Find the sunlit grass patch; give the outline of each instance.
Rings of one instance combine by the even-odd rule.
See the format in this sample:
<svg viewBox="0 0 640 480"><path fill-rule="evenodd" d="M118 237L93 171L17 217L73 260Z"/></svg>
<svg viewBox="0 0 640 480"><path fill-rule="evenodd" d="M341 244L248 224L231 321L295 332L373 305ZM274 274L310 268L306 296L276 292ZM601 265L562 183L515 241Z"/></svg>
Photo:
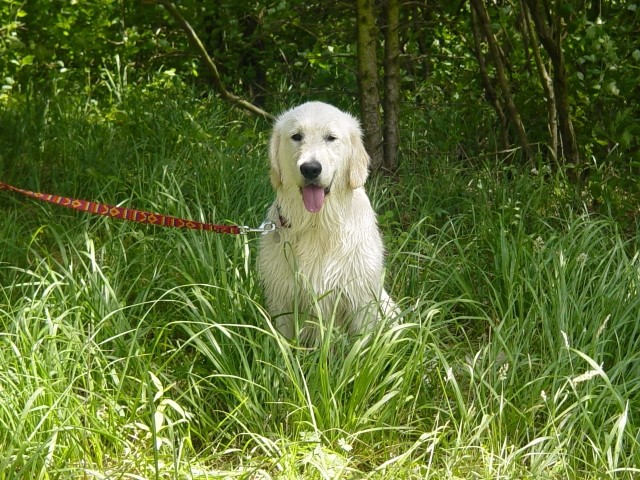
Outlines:
<svg viewBox="0 0 640 480"><path fill-rule="evenodd" d="M393 180L373 177L368 189L378 212L387 247L387 282L402 311L400 320L354 338L330 328L331 318L320 319L325 328L319 345L312 348L282 339L265 309L254 265L256 238L161 229L68 212L1 193L0 206L5 220L0 227L0 478L342 478L346 479L499 478L563 479L632 478L639 475L640 347L640 263L637 238L622 234L614 219L598 217L568 207L559 179L545 180L512 170L508 174L434 162L427 183L408 172ZM176 101L150 115L141 105L116 122L97 123L77 110L54 109L34 145L14 144L35 163L16 167L11 181L49 187L59 194L76 194L207 222L258 225L270 200L263 130L247 120L232 117L214 104L202 105ZM68 158L92 158L94 164L64 163Z"/></svg>

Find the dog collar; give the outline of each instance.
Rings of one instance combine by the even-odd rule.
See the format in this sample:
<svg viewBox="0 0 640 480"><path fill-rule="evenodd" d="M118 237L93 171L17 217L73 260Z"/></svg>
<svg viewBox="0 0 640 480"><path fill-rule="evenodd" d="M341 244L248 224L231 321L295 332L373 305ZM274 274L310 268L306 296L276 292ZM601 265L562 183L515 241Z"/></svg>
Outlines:
<svg viewBox="0 0 640 480"><path fill-rule="evenodd" d="M290 223L286 217L284 217L282 213L279 205L275 208L277 208L279 227L284 228L290 228Z"/></svg>

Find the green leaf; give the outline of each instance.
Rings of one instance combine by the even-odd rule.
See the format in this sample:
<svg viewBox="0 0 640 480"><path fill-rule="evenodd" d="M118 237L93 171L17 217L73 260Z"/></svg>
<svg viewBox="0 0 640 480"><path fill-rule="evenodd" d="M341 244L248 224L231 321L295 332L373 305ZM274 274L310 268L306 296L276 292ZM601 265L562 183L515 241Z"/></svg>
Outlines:
<svg viewBox="0 0 640 480"><path fill-rule="evenodd" d="M21 66L32 65L34 61L35 57L34 55L26 55L26 56L22 58L20 62Z"/></svg>

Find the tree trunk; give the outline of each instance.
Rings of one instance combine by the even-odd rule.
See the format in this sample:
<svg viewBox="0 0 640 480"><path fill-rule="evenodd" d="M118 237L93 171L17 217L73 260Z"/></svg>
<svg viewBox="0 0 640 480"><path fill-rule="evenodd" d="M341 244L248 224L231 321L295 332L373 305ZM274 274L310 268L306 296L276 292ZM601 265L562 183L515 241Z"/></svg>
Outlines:
<svg viewBox="0 0 640 480"><path fill-rule="evenodd" d="M562 143L562 151L565 161L573 165L576 169L572 175L573 179L577 181L580 176L577 171L582 166L570 112L569 101L569 96L562 44L564 29L560 15L556 12L541 12L542 7L537 0L525 0L529 9L539 39L550 58L553 69L553 85Z"/></svg>
<svg viewBox="0 0 640 480"><path fill-rule="evenodd" d="M399 15L399 0L387 0L384 9L385 24L384 29L385 46L384 69L384 146L384 170L395 171L398 165L399 133L398 116L400 93L399 55L400 51L398 31Z"/></svg>
<svg viewBox="0 0 640 480"><path fill-rule="evenodd" d="M547 104L548 127L550 138L549 146L552 162L557 165L558 159L558 126L555 93L552 80L543 62L534 28L532 24L530 13L527 6L523 0L521 0L521 4L524 24L524 29L528 34L530 38L530 45L541 82L545 93Z"/></svg>
<svg viewBox="0 0 640 480"><path fill-rule="evenodd" d="M377 29L375 24L374 5L373 0L356 0L357 26L357 66L360 112L361 120L364 132L364 144L371 158L371 168L375 170L380 169L383 164L382 133L380 122L380 100L378 88L377 59Z"/></svg>
<svg viewBox="0 0 640 480"><path fill-rule="evenodd" d="M532 155L530 145L522 122L518 113L512 96L508 78L506 74L502 57L498 43L492 31L490 19L484 4L484 0L471 0L471 4L477 15L478 22L487 42L492 61L496 70L496 79L501 91L505 107L509 120L515 129L526 160L532 160Z"/></svg>
<svg viewBox="0 0 640 480"><path fill-rule="evenodd" d="M482 82L485 92L485 97L494 108L500 124L500 137L503 150L509 149L511 144L509 134L508 122L504 113L504 109L499 97L496 92L489 76L485 58L482 49L482 34L479 27L477 15L473 7L471 10L471 21L474 43L474 48L479 67Z"/></svg>

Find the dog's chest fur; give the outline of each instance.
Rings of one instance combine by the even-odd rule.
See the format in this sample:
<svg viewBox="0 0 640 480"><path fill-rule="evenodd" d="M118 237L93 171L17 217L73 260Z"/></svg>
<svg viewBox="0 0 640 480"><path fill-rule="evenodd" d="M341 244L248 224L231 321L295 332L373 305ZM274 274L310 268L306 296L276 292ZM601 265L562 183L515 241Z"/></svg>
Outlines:
<svg viewBox="0 0 640 480"><path fill-rule="evenodd" d="M375 215L363 190L357 189L347 203L343 199L329 198L322 211L316 214L305 213L296 202L291 205L276 202L269 212L269 218L279 224L284 217L289 226L279 228L276 232L263 236L261 240L259 265L267 292L267 298L273 298L271 308L285 311L290 308L295 297L309 305L313 300L304 296L344 296L347 303L356 306L379 290L382 271L382 242L376 222ZM291 288L282 288L289 284Z"/></svg>

